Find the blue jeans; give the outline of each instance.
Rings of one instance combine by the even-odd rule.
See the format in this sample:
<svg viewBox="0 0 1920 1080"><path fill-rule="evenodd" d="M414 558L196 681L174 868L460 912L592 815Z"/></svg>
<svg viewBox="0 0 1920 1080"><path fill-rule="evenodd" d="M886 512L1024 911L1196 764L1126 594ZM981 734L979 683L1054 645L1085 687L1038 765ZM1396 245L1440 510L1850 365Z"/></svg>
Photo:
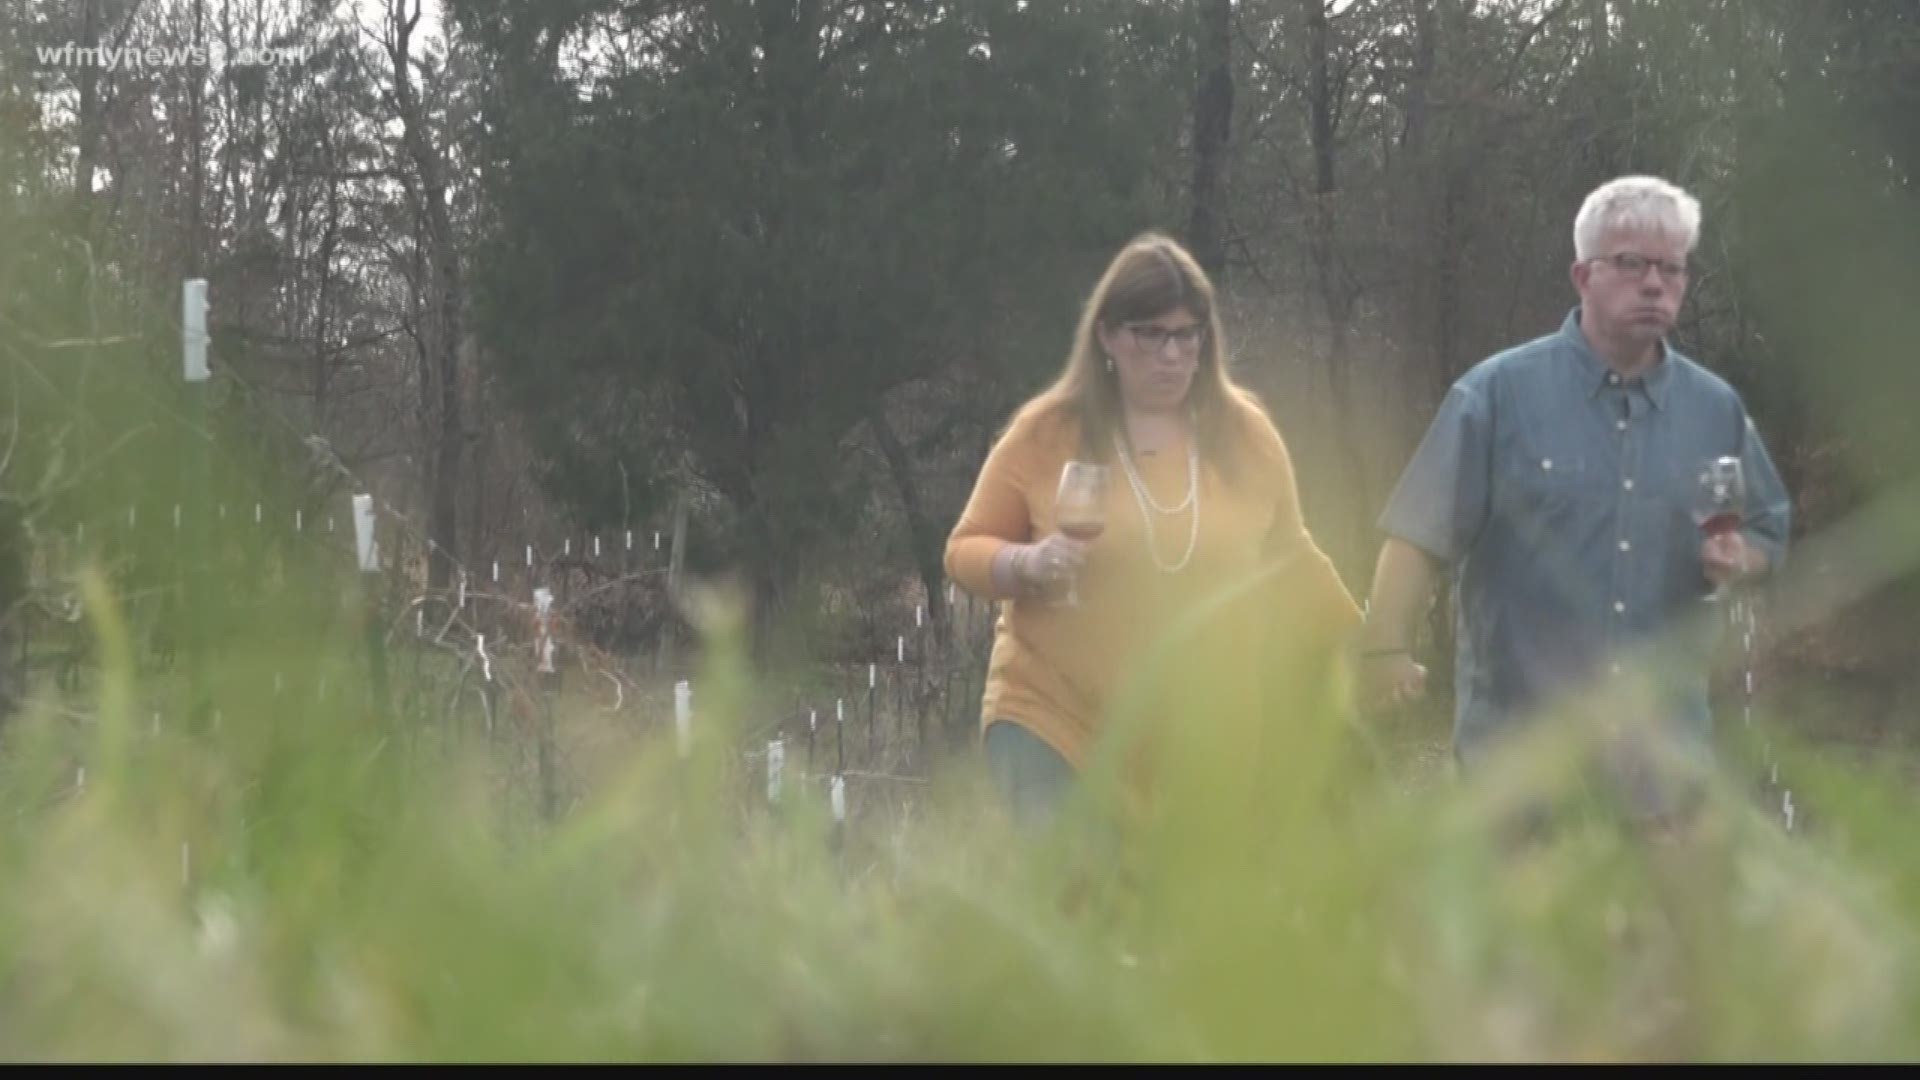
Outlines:
<svg viewBox="0 0 1920 1080"><path fill-rule="evenodd" d="M1038 828L1050 824L1057 815L1075 775L1072 767L1058 752L1018 723L997 719L987 727L984 738L984 750L989 772L1017 825L1023 828Z"/></svg>

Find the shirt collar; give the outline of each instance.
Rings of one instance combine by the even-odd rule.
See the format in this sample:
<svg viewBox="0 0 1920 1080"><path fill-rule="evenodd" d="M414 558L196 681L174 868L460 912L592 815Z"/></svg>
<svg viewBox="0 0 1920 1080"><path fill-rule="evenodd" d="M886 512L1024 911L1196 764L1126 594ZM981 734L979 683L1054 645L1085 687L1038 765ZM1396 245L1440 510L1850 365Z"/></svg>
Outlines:
<svg viewBox="0 0 1920 1080"><path fill-rule="evenodd" d="M1577 305L1564 320L1560 335L1563 342L1573 357L1583 385L1587 387L1590 396L1618 383L1614 372L1594 351L1581 329L1579 321L1580 309ZM1677 355L1664 340L1660 344L1661 358L1635 382L1657 408L1665 409L1672 382L1673 359Z"/></svg>

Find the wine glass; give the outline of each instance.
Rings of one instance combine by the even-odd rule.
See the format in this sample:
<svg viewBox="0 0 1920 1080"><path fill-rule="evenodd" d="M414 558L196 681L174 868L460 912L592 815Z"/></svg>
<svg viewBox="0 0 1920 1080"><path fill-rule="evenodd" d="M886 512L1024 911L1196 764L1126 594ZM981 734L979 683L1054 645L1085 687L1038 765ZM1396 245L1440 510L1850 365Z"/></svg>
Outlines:
<svg viewBox="0 0 1920 1080"><path fill-rule="evenodd" d="M1736 531L1742 523L1746 490L1742 463L1738 457L1722 456L1704 465L1698 475L1693 492L1691 511L1692 519L1705 537L1712 538ZM1717 586L1709 599L1718 601L1725 589Z"/></svg>
<svg viewBox="0 0 1920 1080"><path fill-rule="evenodd" d="M1056 498L1056 516L1059 529L1065 535L1077 541L1089 542L1100 536L1106 523L1105 507L1108 469L1105 465L1082 461L1067 461L1063 467ZM1077 579L1070 580L1064 606L1078 607Z"/></svg>

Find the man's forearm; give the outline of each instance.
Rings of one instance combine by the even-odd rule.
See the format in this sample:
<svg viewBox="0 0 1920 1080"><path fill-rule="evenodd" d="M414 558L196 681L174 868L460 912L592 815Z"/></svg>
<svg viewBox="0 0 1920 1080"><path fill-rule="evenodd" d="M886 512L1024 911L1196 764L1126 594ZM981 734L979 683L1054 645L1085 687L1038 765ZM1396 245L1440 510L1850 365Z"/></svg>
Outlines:
<svg viewBox="0 0 1920 1080"><path fill-rule="evenodd" d="M1359 636L1362 652L1409 648L1413 638L1414 620L1430 598L1437 567L1431 557L1417 547L1397 538L1389 538L1382 547L1376 566L1366 625Z"/></svg>

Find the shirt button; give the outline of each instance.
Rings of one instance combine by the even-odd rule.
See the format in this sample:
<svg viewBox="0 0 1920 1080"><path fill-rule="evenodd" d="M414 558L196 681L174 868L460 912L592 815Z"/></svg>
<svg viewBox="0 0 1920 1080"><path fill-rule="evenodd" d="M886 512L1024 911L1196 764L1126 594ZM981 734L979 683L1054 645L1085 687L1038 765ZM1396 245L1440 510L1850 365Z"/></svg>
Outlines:
<svg viewBox="0 0 1920 1080"><path fill-rule="evenodd" d="M1623 552L1627 552L1631 550L1631 542L1625 539L1621 539L1618 544L1619 550Z"/></svg>
<svg viewBox="0 0 1920 1080"><path fill-rule="evenodd" d="M1616 373L1609 373L1607 380L1610 385L1618 385L1620 382L1620 376Z"/></svg>
<svg viewBox="0 0 1920 1080"><path fill-rule="evenodd" d="M1615 662L1610 665L1610 673L1616 676L1620 675L1622 670L1620 663Z"/></svg>
<svg viewBox="0 0 1920 1080"><path fill-rule="evenodd" d="M1634 481L1630 478L1623 479L1623 489L1630 491L1634 488Z"/></svg>
<svg viewBox="0 0 1920 1080"><path fill-rule="evenodd" d="M1550 471L1553 466L1552 459L1542 459L1541 464L1541 468L1546 471Z"/></svg>
<svg viewBox="0 0 1920 1080"><path fill-rule="evenodd" d="M1615 601L1613 605L1614 611L1617 613L1624 613L1626 609L1624 602L1620 601Z"/></svg>
<svg viewBox="0 0 1920 1080"><path fill-rule="evenodd" d="M1624 419L1618 420L1616 425L1618 430L1624 431L1629 427L1629 422Z"/></svg>

